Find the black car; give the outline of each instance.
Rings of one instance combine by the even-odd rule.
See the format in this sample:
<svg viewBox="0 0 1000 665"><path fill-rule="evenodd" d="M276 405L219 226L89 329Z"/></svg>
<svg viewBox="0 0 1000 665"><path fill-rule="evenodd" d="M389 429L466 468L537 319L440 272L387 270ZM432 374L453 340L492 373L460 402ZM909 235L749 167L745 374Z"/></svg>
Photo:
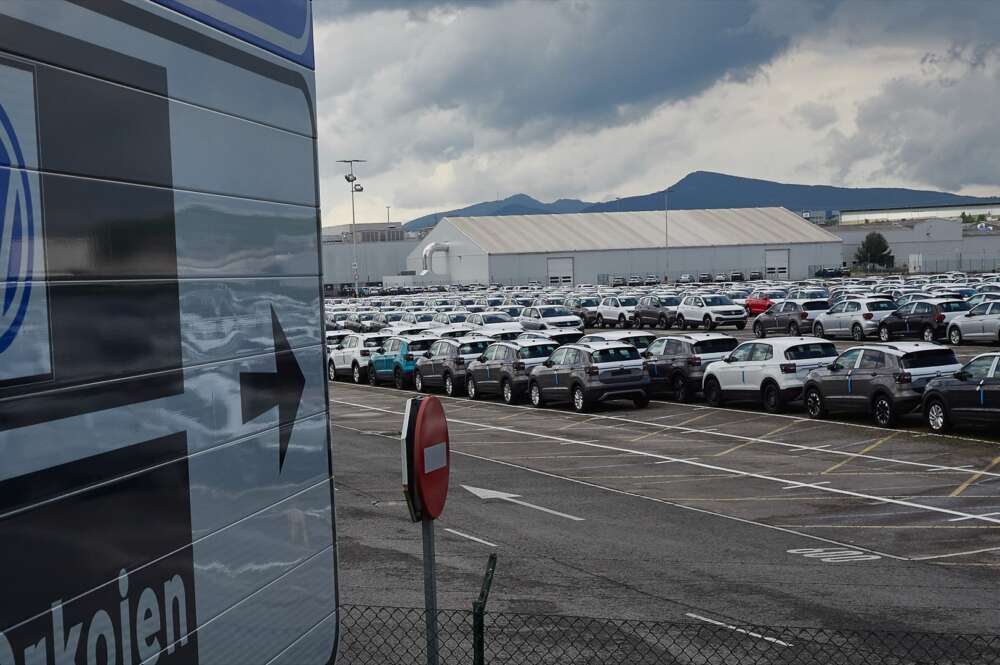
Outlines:
<svg viewBox="0 0 1000 665"><path fill-rule="evenodd" d="M762 272L758 271L751 271L748 276L749 281L763 280L763 276Z"/></svg>
<svg viewBox="0 0 1000 665"><path fill-rule="evenodd" d="M1000 353L990 353L978 356L952 375L934 379L927 384L922 400L922 411L931 430L938 433L946 431L953 425L995 423L1000 416Z"/></svg>
<svg viewBox="0 0 1000 665"><path fill-rule="evenodd" d="M883 342L888 342L895 338L907 337L918 338L929 342L946 336L949 314L954 315L970 309L969 305L963 301L955 300L938 301L934 300L920 300L904 305L887 316L879 323L878 332L879 339Z"/></svg>
<svg viewBox="0 0 1000 665"><path fill-rule="evenodd" d="M801 334L811 334L817 315L828 310L830 306L827 300L785 300L776 303L767 310L756 317L752 326L755 337L762 338L771 333L783 335L797 336Z"/></svg>
<svg viewBox="0 0 1000 665"><path fill-rule="evenodd" d="M713 274L704 272L699 274L698 281L702 283L713 283Z"/></svg>
<svg viewBox="0 0 1000 665"><path fill-rule="evenodd" d="M419 392L424 392L429 388L443 388L447 396L453 396L466 385L466 372L468 363L482 355L493 342L491 339L476 335L457 338L444 338L433 343L430 349L417 358L413 376L414 388Z"/></svg>
<svg viewBox="0 0 1000 665"><path fill-rule="evenodd" d="M511 404L521 399L527 391L532 368L546 361L558 347L558 343L548 340L536 338L532 339L505 341L491 344L481 356L469 363L466 384L466 392L470 399L477 399L486 395L500 395L506 403Z"/></svg>
<svg viewBox="0 0 1000 665"><path fill-rule="evenodd" d="M633 324L635 328L641 328L645 325L656 326L662 329L668 329L672 327L677 318L677 306L681 303L681 298L677 296L657 296L653 295L639 298L633 314Z"/></svg>
<svg viewBox="0 0 1000 665"><path fill-rule="evenodd" d="M701 391L702 387L704 369L708 364L725 358L739 345L738 340L722 333L706 332L671 335L660 337L649 346L643 355L647 360L650 377L650 391L658 393L665 393L674 400L681 402L690 401L696 393Z"/></svg>
<svg viewBox="0 0 1000 665"><path fill-rule="evenodd" d="M954 352L949 348L930 343L914 342L902 342L894 344L876 344L852 347L843 353L827 366L811 371L806 378L803 388L805 406L810 418L824 418L829 411L851 411L871 414L877 426L894 427L899 415L911 412L920 405L926 385L939 376L949 375L960 367Z"/></svg>

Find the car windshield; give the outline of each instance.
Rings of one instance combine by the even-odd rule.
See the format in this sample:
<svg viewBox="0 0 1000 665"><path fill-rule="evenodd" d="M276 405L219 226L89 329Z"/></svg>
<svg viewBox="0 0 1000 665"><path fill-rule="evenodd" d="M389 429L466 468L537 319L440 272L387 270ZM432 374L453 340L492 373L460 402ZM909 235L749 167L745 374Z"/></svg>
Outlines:
<svg viewBox="0 0 1000 665"><path fill-rule="evenodd" d="M403 313L391 313L385 315L385 320L389 322L393 322L401 320Z"/></svg>
<svg viewBox="0 0 1000 665"><path fill-rule="evenodd" d="M728 297L724 296L707 296L703 298L706 306L719 306L732 305L733 303Z"/></svg>
<svg viewBox="0 0 1000 665"><path fill-rule="evenodd" d="M637 335L622 339L621 341L632 345L638 348L646 348L657 339L655 335Z"/></svg>
<svg viewBox="0 0 1000 665"><path fill-rule="evenodd" d="M659 300L661 306L675 306L680 304L680 297L670 296L668 297L660 297Z"/></svg>
<svg viewBox="0 0 1000 665"><path fill-rule="evenodd" d="M364 313L359 315L359 320L362 321L369 321L373 319L375 315L375 313Z"/></svg>
<svg viewBox="0 0 1000 665"><path fill-rule="evenodd" d="M591 359L593 363L605 363L626 361L639 359L639 353L637 349L631 346L626 347L621 347L602 349L591 353Z"/></svg>
<svg viewBox="0 0 1000 665"><path fill-rule="evenodd" d="M387 338L388 337L369 337L364 340L364 347L369 348L377 348L382 346Z"/></svg>
<svg viewBox="0 0 1000 665"><path fill-rule="evenodd" d="M876 301L868 302L866 306L868 310L874 312L898 310L898 305L893 302L885 300L880 300Z"/></svg>
<svg viewBox="0 0 1000 665"><path fill-rule="evenodd" d="M725 353L732 351L739 344L738 340L732 338L722 337L713 339L699 341L694 344L694 350L696 354L702 354Z"/></svg>
<svg viewBox="0 0 1000 665"><path fill-rule="evenodd" d="M969 303L962 301L951 301L949 302L941 303L939 306L942 312L952 312L967 311L972 308Z"/></svg>
<svg viewBox="0 0 1000 665"><path fill-rule="evenodd" d="M620 305L624 307L627 306L637 306L638 299L634 297L620 297L619 300Z"/></svg>
<svg viewBox="0 0 1000 665"><path fill-rule="evenodd" d="M768 291L763 294L765 298L772 299L783 299L787 297L787 293L783 291Z"/></svg>
<svg viewBox="0 0 1000 665"><path fill-rule="evenodd" d="M919 351L908 353L902 356L900 363L904 369L917 369L958 364L958 360L953 350L944 348L945 349L934 349L923 351Z"/></svg>
<svg viewBox="0 0 1000 665"><path fill-rule="evenodd" d="M452 314L449 314L448 317L451 323L461 323L466 321L469 315L468 313L456 313Z"/></svg>
<svg viewBox="0 0 1000 665"><path fill-rule="evenodd" d="M812 301L803 303L802 308L807 311L816 311L829 309L830 305L829 301Z"/></svg>
<svg viewBox="0 0 1000 665"><path fill-rule="evenodd" d="M542 307L540 310L541 316L544 318L567 316L571 315L570 311L564 307Z"/></svg>
<svg viewBox="0 0 1000 665"><path fill-rule="evenodd" d="M424 313L422 314L416 314L414 319L418 322L424 322L433 321L435 314L431 313Z"/></svg>
<svg viewBox="0 0 1000 665"><path fill-rule="evenodd" d="M541 358L550 356L559 346L555 344L543 344L539 345L534 345L521 348L518 352L518 357L525 359Z"/></svg>
<svg viewBox="0 0 1000 665"><path fill-rule="evenodd" d="M461 344L459 348L459 355L481 355L492 342L488 340L478 341Z"/></svg>
<svg viewBox="0 0 1000 665"><path fill-rule="evenodd" d="M831 357L836 357L838 353L833 343L824 342L820 343L811 343L798 345L791 347L785 351L785 358L789 360L802 360Z"/></svg>
<svg viewBox="0 0 1000 665"><path fill-rule="evenodd" d="M511 317L506 314L491 314L487 315L483 315L482 318L484 324L505 323L512 321Z"/></svg>
<svg viewBox="0 0 1000 665"><path fill-rule="evenodd" d="M579 305L582 307L595 307L599 305L600 301L595 298L583 298L579 300Z"/></svg>
<svg viewBox="0 0 1000 665"><path fill-rule="evenodd" d="M425 340L413 340L409 341L409 352L420 351L427 351L436 340L432 339L427 339Z"/></svg>

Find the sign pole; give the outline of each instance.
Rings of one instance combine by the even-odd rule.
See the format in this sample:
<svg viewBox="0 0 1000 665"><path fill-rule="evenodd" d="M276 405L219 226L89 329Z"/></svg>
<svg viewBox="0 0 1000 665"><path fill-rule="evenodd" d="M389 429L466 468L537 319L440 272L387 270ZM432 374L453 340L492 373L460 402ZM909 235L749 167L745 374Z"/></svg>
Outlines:
<svg viewBox="0 0 1000 665"><path fill-rule="evenodd" d="M427 665L438 665L439 660L438 653L437 598L435 566L434 529L434 520L424 517L421 521L422 525L424 577L425 613L427 656Z"/></svg>

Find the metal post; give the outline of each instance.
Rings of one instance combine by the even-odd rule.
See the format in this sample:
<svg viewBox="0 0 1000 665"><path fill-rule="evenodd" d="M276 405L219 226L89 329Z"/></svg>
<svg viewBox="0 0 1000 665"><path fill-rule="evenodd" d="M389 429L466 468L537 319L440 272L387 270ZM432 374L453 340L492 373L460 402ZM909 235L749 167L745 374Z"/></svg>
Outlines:
<svg viewBox="0 0 1000 665"><path fill-rule="evenodd" d="M669 187L664 190L665 212L665 232L664 255L664 267L663 280L665 283L669 281L668 278L669 263L668 259L669 243L669 210L668 199Z"/></svg>
<svg viewBox="0 0 1000 665"><path fill-rule="evenodd" d="M495 571L497 558L496 553L491 553L488 562L482 585L480 594L477 600L473 602L473 665L485 665L485 641L484 637L485 625L484 614Z"/></svg>
<svg viewBox="0 0 1000 665"><path fill-rule="evenodd" d="M352 239L352 269L354 280L354 292L355 298L359 297L358 261L357 248L357 236L355 214L355 197L354 182L349 183L351 193L352 215L351 231ZM353 162L350 167L350 172L353 176Z"/></svg>
<svg viewBox="0 0 1000 665"><path fill-rule="evenodd" d="M421 521L422 525L424 576L425 612L427 665L438 665L438 639L436 583L435 568L434 527L433 520L425 518Z"/></svg>

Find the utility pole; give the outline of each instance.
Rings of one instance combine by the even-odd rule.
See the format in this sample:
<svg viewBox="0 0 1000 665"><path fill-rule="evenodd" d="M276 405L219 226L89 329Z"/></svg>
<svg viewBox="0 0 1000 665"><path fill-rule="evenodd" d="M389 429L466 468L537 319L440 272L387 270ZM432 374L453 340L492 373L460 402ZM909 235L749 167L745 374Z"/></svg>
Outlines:
<svg viewBox="0 0 1000 665"><path fill-rule="evenodd" d="M669 262L668 258L669 248L669 201L668 196L670 189L668 186L664 191L665 222L664 257L664 264L663 281L668 283L668 278Z"/></svg>
<svg viewBox="0 0 1000 665"><path fill-rule="evenodd" d="M387 216L387 225L391 223L390 218L390 210L391 206L386 206Z"/></svg>
<svg viewBox="0 0 1000 665"><path fill-rule="evenodd" d="M354 282L354 294L355 298L359 297L359 272L357 248L357 236L355 210L355 192L359 193L364 191L363 186L357 182L357 178L353 172L353 167L354 163L363 163L367 160L359 159L347 159L343 160L337 160L338 163L347 163L349 166L349 173L345 175L345 179L349 184L351 196L352 214L351 231L352 241L352 270Z"/></svg>

